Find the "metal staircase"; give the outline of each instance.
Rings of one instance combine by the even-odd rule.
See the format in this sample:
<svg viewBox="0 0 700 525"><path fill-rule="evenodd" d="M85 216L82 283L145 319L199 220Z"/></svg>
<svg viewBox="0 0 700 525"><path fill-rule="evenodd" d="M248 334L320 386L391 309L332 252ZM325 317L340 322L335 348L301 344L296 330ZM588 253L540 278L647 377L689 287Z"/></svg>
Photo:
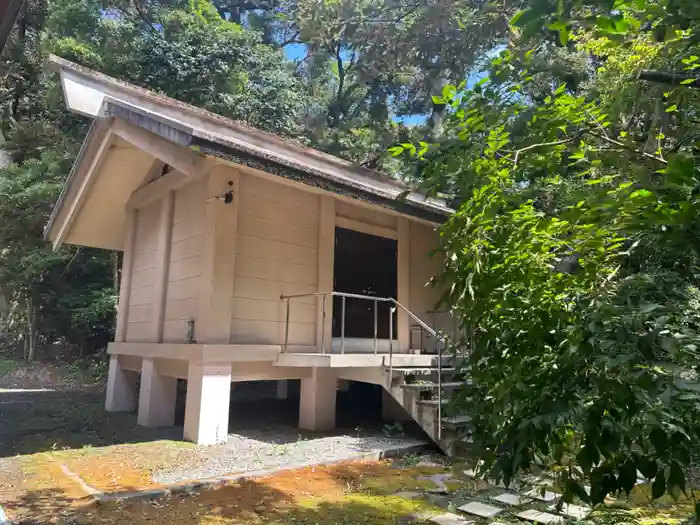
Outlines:
<svg viewBox="0 0 700 525"><path fill-rule="evenodd" d="M464 384L465 380L458 377L455 368L435 366L430 368L416 367L386 368L387 377L385 387L392 396L421 427L432 440L448 455L454 455L457 440L467 444L471 441L470 422L468 416L444 416L444 409L449 403L450 393ZM446 357L443 361L450 361Z"/></svg>
<svg viewBox="0 0 700 525"><path fill-rule="evenodd" d="M322 338L320 346L321 354L332 352L332 348L327 348L325 333L328 297L341 297L341 324L340 353L346 354L345 335L345 315L347 299L368 301L373 303L374 323L373 353L378 354L378 328L377 309L379 304L388 302L391 307L389 313L389 350L388 359L382 366L383 371L382 378L379 382L404 409L421 427L432 440L448 455L454 454L456 440L466 443L471 442L470 421L467 416L447 416L443 414L445 406L449 404L450 392L460 387L467 379L459 374L458 370L452 366L454 357L442 355L449 344L448 338L427 324L395 299L336 292L321 292L312 294L281 296L281 300L286 302L286 315L285 338L282 352L286 353L288 349L290 305L291 300L303 297L316 297L322 301ZM421 353L432 356L430 366L394 366L395 357L393 333L394 317L398 309L403 310L412 321L411 331L421 330L419 348L409 351L409 354Z"/></svg>

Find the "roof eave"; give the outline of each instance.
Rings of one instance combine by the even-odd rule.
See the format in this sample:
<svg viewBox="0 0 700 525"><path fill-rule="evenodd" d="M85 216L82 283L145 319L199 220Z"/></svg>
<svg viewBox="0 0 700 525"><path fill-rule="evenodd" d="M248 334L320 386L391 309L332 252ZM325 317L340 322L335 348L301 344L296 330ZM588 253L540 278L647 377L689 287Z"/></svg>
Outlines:
<svg viewBox="0 0 700 525"><path fill-rule="evenodd" d="M215 114L112 78L52 55L47 67L60 73L67 106L71 111L96 118L108 115L127 121L181 146L198 148L209 154L229 160L243 159L250 165L258 165L260 169L308 184L394 208L405 214L417 216L437 223L444 222L454 211L439 199L428 198L421 194L409 191L409 186L347 161L235 122Z"/></svg>
<svg viewBox="0 0 700 525"><path fill-rule="evenodd" d="M69 218L64 216L66 209L71 203L77 188L88 174L88 169L99 145L109 131L112 122L112 118L98 118L93 121L76 158L49 219L44 229L44 239L52 242L54 249L58 249L62 244L64 239L58 236L58 231Z"/></svg>

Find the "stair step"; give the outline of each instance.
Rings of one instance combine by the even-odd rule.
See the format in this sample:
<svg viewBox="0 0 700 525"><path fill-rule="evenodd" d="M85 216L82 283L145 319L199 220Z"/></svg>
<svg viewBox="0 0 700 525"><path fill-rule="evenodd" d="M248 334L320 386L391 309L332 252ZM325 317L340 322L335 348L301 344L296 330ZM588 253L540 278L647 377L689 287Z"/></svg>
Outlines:
<svg viewBox="0 0 700 525"><path fill-rule="evenodd" d="M392 370L393 372L397 372L405 374L426 374L435 372L435 373L439 372L437 367L431 368L422 368L418 367L414 368L408 368L402 367L398 368L394 367ZM447 367L443 367L442 370L443 373L454 372L456 368Z"/></svg>
<svg viewBox="0 0 700 525"><path fill-rule="evenodd" d="M429 383L409 383L400 385L402 389L417 390L430 390L437 389L441 386L434 382ZM463 382L443 382L441 385L442 388L447 389L453 389L458 388L464 384Z"/></svg>
<svg viewBox="0 0 700 525"><path fill-rule="evenodd" d="M462 427L468 425L471 421L471 417L464 415L459 416L445 417L442 420L443 426L448 427L455 428Z"/></svg>

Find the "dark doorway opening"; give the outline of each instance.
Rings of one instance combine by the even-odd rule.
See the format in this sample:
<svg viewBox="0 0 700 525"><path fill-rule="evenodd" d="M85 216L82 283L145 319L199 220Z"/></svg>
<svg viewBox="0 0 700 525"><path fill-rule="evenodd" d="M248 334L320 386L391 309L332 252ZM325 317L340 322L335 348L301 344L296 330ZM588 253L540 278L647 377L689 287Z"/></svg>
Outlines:
<svg viewBox="0 0 700 525"><path fill-rule="evenodd" d="M341 228L336 228L335 233L334 277L334 291L361 295L397 298L397 240L390 239ZM345 338L374 338L374 303L370 301L347 298L345 309ZM389 339L389 315L391 304L379 302L377 306L377 337L381 339ZM335 296L333 307L333 337L341 337L342 311L342 298ZM394 337L396 333L396 320L394 315L393 329Z"/></svg>

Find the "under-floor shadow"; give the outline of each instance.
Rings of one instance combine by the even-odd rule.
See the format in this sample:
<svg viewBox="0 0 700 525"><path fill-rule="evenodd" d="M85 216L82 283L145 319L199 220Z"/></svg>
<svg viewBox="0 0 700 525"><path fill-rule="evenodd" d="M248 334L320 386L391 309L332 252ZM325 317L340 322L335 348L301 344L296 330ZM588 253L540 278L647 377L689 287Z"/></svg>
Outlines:
<svg viewBox="0 0 700 525"><path fill-rule="evenodd" d="M86 446L104 446L123 443L135 443L166 439L181 439L181 429L172 428L158 429L149 429L137 426L135 413L109 413L104 410L104 392L48 391L30 391L0 391L0 457L28 454L66 448L80 448Z"/></svg>

